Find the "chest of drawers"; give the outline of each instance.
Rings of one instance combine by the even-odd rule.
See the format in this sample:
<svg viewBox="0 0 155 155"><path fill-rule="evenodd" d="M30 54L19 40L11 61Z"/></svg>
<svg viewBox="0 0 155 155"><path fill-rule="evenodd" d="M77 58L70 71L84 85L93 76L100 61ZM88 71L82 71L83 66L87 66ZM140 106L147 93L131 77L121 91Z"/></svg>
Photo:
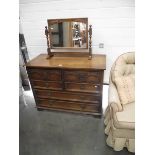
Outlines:
<svg viewBox="0 0 155 155"><path fill-rule="evenodd" d="M105 65L105 61L106 57L103 55L93 55L92 60L89 60L85 57L80 57L76 58L72 57L53 57L47 61L45 54L42 54L32 60L26 65L27 71L33 92L35 99L36 103L36 107L41 110L46 109L58 111L62 111L78 113L94 115L95 116L102 116L102 94L104 75Z"/></svg>

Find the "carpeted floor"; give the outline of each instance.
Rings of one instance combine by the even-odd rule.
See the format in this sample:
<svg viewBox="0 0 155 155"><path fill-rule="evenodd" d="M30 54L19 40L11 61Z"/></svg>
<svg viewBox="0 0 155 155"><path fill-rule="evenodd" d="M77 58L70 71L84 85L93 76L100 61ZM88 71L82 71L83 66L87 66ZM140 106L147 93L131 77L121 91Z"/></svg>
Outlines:
<svg viewBox="0 0 155 155"><path fill-rule="evenodd" d="M46 111L37 111L32 93L31 91L27 91L23 94L25 94L25 100L27 105L25 105L22 97L20 97L20 114L19 112L20 118L20 155L134 155L133 153L129 153L125 148L123 151L117 152L113 151L113 149L107 146L105 140L106 142L106 137L104 133L104 129L103 118L101 119L95 118L91 116L86 116L74 114Z"/></svg>

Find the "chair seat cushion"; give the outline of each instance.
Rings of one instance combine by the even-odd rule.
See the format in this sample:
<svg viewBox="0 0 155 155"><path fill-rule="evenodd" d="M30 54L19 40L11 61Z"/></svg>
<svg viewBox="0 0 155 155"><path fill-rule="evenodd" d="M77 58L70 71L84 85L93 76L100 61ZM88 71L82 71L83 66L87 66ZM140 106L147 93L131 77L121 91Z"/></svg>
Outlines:
<svg viewBox="0 0 155 155"><path fill-rule="evenodd" d="M114 126L117 128L126 128L135 129L135 104L134 102L132 103L123 105L123 110L120 112L116 112L114 115Z"/></svg>

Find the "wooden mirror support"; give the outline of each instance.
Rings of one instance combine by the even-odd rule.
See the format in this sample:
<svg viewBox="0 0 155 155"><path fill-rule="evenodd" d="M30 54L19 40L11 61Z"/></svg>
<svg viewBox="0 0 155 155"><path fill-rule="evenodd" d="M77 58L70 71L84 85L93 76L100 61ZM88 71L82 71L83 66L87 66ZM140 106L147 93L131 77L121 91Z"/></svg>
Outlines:
<svg viewBox="0 0 155 155"><path fill-rule="evenodd" d="M49 32L47 28L47 26L45 26L45 33L47 41L47 50L48 56L47 54L47 59L51 58L54 54L51 52L50 42L49 37Z"/></svg>
<svg viewBox="0 0 155 155"><path fill-rule="evenodd" d="M88 30L89 34L89 59L92 59L92 25L89 25L89 32Z"/></svg>
<svg viewBox="0 0 155 155"><path fill-rule="evenodd" d="M48 26L49 27L45 26L45 33L47 41L47 50L48 56L47 54L47 59L49 59L56 54L61 53L61 54L63 53L67 54L65 53L70 53L70 55L75 55L73 54L77 55L77 53L82 56L87 55L89 60L93 59L92 58L92 25L89 25L89 30L88 27L88 18L72 18L68 19L64 19L52 20L48 20ZM56 23L63 22L63 21L76 22L82 22L86 24L86 30L85 28L86 36L86 48L73 48L67 47L69 48L61 47L54 47L53 41L54 41L52 36L51 25ZM62 49L68 50L68 52L59 52L62 51ZM82 49L85 50L83 53ZM77 52L74 51L79 51ZM88 36L89 34L89 38Z"/></svg>

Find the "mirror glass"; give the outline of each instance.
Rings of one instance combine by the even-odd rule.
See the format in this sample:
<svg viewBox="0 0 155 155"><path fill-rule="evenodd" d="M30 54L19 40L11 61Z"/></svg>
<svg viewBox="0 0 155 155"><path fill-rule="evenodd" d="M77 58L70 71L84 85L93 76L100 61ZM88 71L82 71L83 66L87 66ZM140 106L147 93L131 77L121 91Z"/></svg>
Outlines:
<svg viewBox="0 0 155 155"><path fill-rule="evenodd" d="M88 48L88 22L87 18L83 18L81 19L77 18L79 19L66 19L52 20L48 20L48 26L50 37L50 43L52 48Z"/></svg>

